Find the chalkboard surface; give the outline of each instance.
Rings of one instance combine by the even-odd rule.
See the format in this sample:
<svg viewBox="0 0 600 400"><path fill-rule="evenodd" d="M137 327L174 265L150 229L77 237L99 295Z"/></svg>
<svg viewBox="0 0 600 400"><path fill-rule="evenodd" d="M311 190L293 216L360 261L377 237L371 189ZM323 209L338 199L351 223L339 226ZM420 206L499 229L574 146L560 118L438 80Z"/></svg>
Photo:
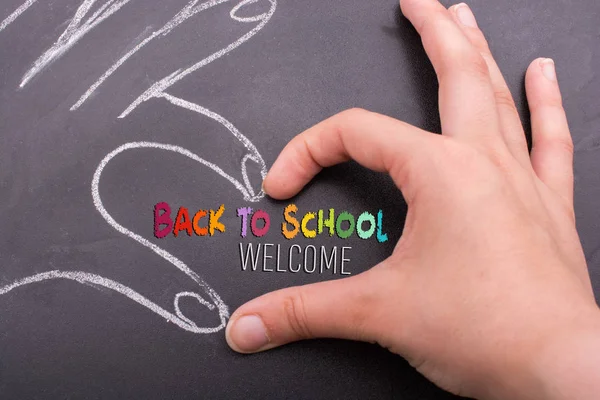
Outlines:
<svg viewBox="0 0 600 400"><path fill-rule="evenodd" d="M415 32L393 1L183 0L27 0L2 0L0 15L0 399L185 399L212 398L385 399L451 399L411 369L404 360L374 345L331 340L314 340L251 356L237 355L226 346L223 329L228 313L255 296L279 288L357 274L389 256L401 233L407 206L388 178L350 163L326 170L295 199L280 203L261 196L261 177L288 140L304 129L341 110L357 106L392 116L438 133L436 79ZM527 122L522 80L528 63L539 55L556 59L576 149L576 205L578 226L596 291L600 290L600 78L600 4L596 1L470 1ZM301 214L334 208L336 212L381 214L381 232L388 240L330 237L323 233L315 239L282 237L283 209L293 202ZM178 236L155 237L155 205L167 202L174 221L179 208L208 211L201 221L214 231L202 236L182 225ZM260 237L251 232L250 220L243 238L240 207L264 210L270 217L270 230ZM271 243L271 267L258 263L255 272L244 252ZM321 260L311 263L324 250L329 258L336 248L336 264L323 270ZM306 264L297 272L289 271L288 255ZM251 226L264 233L265 218ZM274 268L278 244L282 263ZM213 209L214 224L207 224Z"/></svg>

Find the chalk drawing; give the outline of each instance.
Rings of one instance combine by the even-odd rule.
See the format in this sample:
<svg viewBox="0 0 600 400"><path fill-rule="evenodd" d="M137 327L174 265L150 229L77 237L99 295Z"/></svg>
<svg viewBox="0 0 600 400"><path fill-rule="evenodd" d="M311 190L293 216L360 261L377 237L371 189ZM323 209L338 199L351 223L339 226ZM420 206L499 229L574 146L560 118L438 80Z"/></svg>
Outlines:
<svg viewBox="0 0 600 400"><path fill-rule="evenodd" d="M79 7L65 30L54 44L47 50L35 61L30 69L25 73L19 86L23 88L28 82L45 68L60 57L71 48L83 37L90 31L132 0L108 0L103 4L86 20L82 24L82 21L90 11L92 7L97 0L85 0ZM34 3L30 0L22 5L14 14L22 8L22 12Z"/></svg>
<svg viewBox="0 0 600 400"><path fill-rule="evenodd" d="M6 28L24 12L36 2L36 0L27 0L26 2L19 7L11 14L1 22L0 23L0 32Z"/></svg>
<svg viewBox="0 0 600 400"><path fill-rule="evenodd" d="M277 4L277 0L269 0L270 8L267 13L260 14L256 16L241 18L236 15L237 11L244 6L255 3L261 0L244 0L238 4L231 10L230 17L236 21L245 23L261 21L256 27L225 48L214 53L185 69L178 70L157 82L132 103L120 116L121 119L126 116L141 103L153 97L159 97L162 92L191 73L207 65L230 52L248 40L257 33L268 23L275 11ZM229 0L212 0L196 6L196 1L191 2L168 23L145 39L124 55L116 62L93 84L86 91L71 108L72 111L78 109L98 88L109 77L132 56L153 40L160 36L165 36L175 28L193 15Z"/></svg>
<svg viewBox="0 0 600 400"><path fill-rule="evenodd" d="M173 303L174 313L168 311L132 289L120 283L98 275L79 271L50 271L23 278L0 288L0 296L20 287L49 280L64 279L84 284L98 285L118 292L185 330L195 333L213 333L225 328L229 315L228 307L214 290L194 271L178 258L150 241L119 224L105 209L100 196L100 179L106 165L116 156L128 150L151 149L174 152L189 158L212 170L233 185L242 195L245 201L256 202L264 197L264 191L255 192L250 182L247 171L247 162L251 160L259 165L262 178L266 176L266 164L254 144L229 121L218 114L201 106L169 94L164 91L193 72L227 54L248 40L265 26L275 12L277 0L268 0L271 6L268 12L251 17L240 17L236 14L243 6L255 3L261 0L243 0L231 9L230 15L235 21L247 23L261 21L256 27L229 45L185 69L179 69L153 85L128 107L118 118L124 118L140 104L153 98L165 100L174 105L205 116L221 124L249 151L242 159L240 167L243 183L223 171L220 167L181 147L169 144L142 141L123 144L104 157L94 173L91 188L94 205L106 222L117 231L151 250L185 274L197 284L210 301L195 292L181 292L176 294ZM58 41L35 62L33 67L26 73L21 85L23 86L40 71L63 54L88 32L131 0L109 0L81 25L81 21L89 11L95 0L86 0L79 8L76 15ZM198 0L193 0L161 29L155 32L122 57L104 74L99 78L71 109L76 110L125 61L156 37L165 35L188 18L204 10L230 0L213 0L198 4ZM191 297L211 311L217 311L221 324L215 327L200 327L180 311L179 302L182 297ZM2 22L2 30L36 1L29 0Z"/></svg>
<svg viewBox="0 0 600 400"><path fill-rule="evenodd" d="M93 84L90 87L70 109L73 111L79 108L96 90L103 82L107 79L122 65L131 57L149 43L158 37L165 36L169 33L177 26L189 18L200 12L230 0L213 0L197 5L198 0L191 1L165 25L160 29L154 32L149 36L138 44L124 55L117 61Z"/></svg>
<svg viewBox="0 0 600 400"><path fill-rule="evenodd" d="M252 142L245 136L231 123L218 114L198 105L162 92L156 96L161 97L178 106L198 113L210 118L218 122L226 128L233 136L237 138L250 153L243 158L241 164L241 172L247 192L242 191L242 189L238 187L244 196L244 199L248 201L257 201L264 197L264 192L261 190L258 195L255 195L247 174L246 164L249 159L260 165L262 179L266 178L267 170L266 165L262 157ZM228 177L224 176L223 177L231 181ZM211 168L216 171L212 166Z"/></svg>
<svg viewBox="0 0 600 400"><path fill-rule="evenodd" d="M277 3L276 0L269 0L271 6L268 12L260 15L261 22L253 29L225 48L216 52L184 70L178 70L157 82L136 99L118 118L123 118L135 109L138 105L155 97L161 97L164 91L191 73L205 66L219 58L227 54L248 40L255 35L268 23L276 8ZM240 8L235 6L230 15L233 19L240 20L244 20L234 16L234 12ZM246 0L239 4L244 5L254 3L260 0Z"/></svg>
<svg viewBox="0 0 600 400"><path fill-rule="evenodd" d="M202 297L195 293L187 292L178 293L174 300L175 315L149 300L132 289L120 283L98 275L79 271L59 271L55 270L27 277L16 281L6 286L0 288L0 295L3 295L19 287L39 282L61 279L74 281L83 284L89 284L101 286L117 292L127 297L141 305L147 308L183 329L187 331L200 334L213 333L219 331L225 326L229 314L219 309L219 314L221 318L221 325L211 328L201 328L181 313L178 302L181 297L187 296L196 298L199 303L211 310L215 310L215 305L205 301Z"/></svg>

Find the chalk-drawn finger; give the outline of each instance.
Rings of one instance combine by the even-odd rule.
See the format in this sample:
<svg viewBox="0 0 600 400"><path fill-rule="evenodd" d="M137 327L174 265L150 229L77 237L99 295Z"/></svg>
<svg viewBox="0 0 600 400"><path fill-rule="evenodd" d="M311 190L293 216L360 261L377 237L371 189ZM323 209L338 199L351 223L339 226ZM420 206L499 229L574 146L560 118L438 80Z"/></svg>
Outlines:
<svg viewBox="0 0 600 400"><path fill-rule="evenodd" d="M16 10L3 20L0 23L0 32L4 30L6 28L13 22L23 13L29 8L37 1L35 0L26 0L23 4L16 9Z"/></svg>
<svg viewBox="0 0 600 400"><path fill-rule="evenodd" d="M170 322L187 331L198 334L205 334L214 333L220 330L224 327L228 314L224 315L220 315L220 325L215 327L199 327L194 322L183 315L179 308L178 302L181 297L193 297L203 306L210 310L214 310L216 306L204 300L199 294L188 292L178 293L175 298L175 314L163 308L132 289L116 281L94 274L78 271L62 271L54 270L23 278L0 288L0 296L7 294L18 288L24 287L32 284L56 280L69 280L83 284L101 287L112 290L125 296L164 318L166 321Z"/></svg>
<svg viewBox="0 0 600 400"><path fill-rule="evenodd" d="M149 240L133 232L117 222L105 208L100 195L100 180L105 167L113 158L126 151L138 149L152 149L173 152L189 158L212 170L235 186L247 201L259 201L263 193L253 194L247 175L243 174L246 185L227 174L217 166L205 160L186 149L172 145L150 142L134 142L124 144L111 152L101 161L94 174L92 181L92 196L95 207L108 224L118 232L134 240L154 252L190 278L204 295L194 292L180 292L175 295L173 302L173 311L169 311L130 288L120 283L101 276L81 271L52 271L23 278L0 288L0 296L8 293L17 288L36 283L59 279L64 279L86 284L91 284L104 287L120 293L185 330L194 333L201 334L214 333L224 328L229 315L229 311L227 306L216 292L200 276L181 260ZM185 316L180 307L180 301L183 297L194 299L202 306L213 313L217 314L220 323L216 326L206 327L199 326L191 319ZM260 155L249 154L242 161L242 170L245 171L246 162L250 160L263 163ZM224 124L229 122L218 116Z"/></svg>
<svg viewBox="0 0 600 400"><path fill-rule="evenodd" d="M78 8L74 16L65 30L52 46L45 51L39 58L35 60L29 70L25 73L19 86L22 88L37 75L48 66L56 60L61 57L71 48L84 36L98 25L115 13L122 7L127 4L130 0L107 0L102 4L92 13L91 11L94 4L98 0L84 0ZM28 1L22 7L26 6L28 7L34 2Z"/></svg>
<svg viewBox="0 0 600 400"><path fill-rule="evenodd" d="M526 79L527 96L531 113L533 144L531 159L533 168L540 180L562 197L572 210L573 204L573 187L574 183L573 170L573 143L569 129L566 115L562 105L562 99L556 76L554 62L549 59L537 59L530 66L527 72Z"/></svg>
<svg viewBox="0 0 600 400"><path fill-rule="evenodd" d="M226 339L231 348L242 353L249 353L266 350L299 340L318 338L335 338L373 342L385 343L385 320L389 318L387 302L397 283L396 276L386 276L386 274L393 274L393 270L374 268L364 273L348 278L283 289L259 297L241 306L232 316L226 328Z"/></svg>
<svg viewBox="0 0 600 400"><path fill-rule="evenodd" d="M409 19L421 36L424 47L435 69L439 83L439 106L443 134L472 140L483 141L496 148L501 141L499 124L494 94L487 65L480 53L471 43L454 21L449 11L436 0L401 0L400 5L405 16Z"/></svg>
<svg viewBox="0 0 600 400"><path fill-rule="evenodd" d="M296 194L318 173L324 168L353 159L363 166L379 172L388 172L403 192L408 202L411 198L409 176L420 160L424 160L427 154L433 152L439 137L410 125L386 116L360 109L352 109L340 113L316 125L295 137L284 148L264 180L263 187L266 193L275 199L286 199Z"/></svg>
<svg viewBox="0 0 600 400"><path fill-rule="evenodd" d="M233 20L246 23L259 21L261 22L234 42L207 57L184 69L180 69L170 74L164 78L156 82L142 94L122 112L119 118L124 118L141 104L151 99L163 96L166 90L190 74L224 56L244 43L254 36L269 22L275 11L277 6L277 0L267 0L270 5L269 10L265 13L249 17L241 17L236 13L244 6L256 2L255 0L244 0L236 6L230 11L230 16ZM111 68L108 75L104 76L89 89L86 93L71 109L77 108L114 70ZM212 0L197 6L194 4L185 17L186 19L195 12L199 12L199 7L205 4L209 5L223 2L228 0ZM166 29L170 30L184 20L184 13L181 18L176 18L175 25L171 26L165 25ZM117 68L133 53L128 55L118 62L114 67ZM152 36L147 40L152 40Z"/></svg>
<svg viewBox="0 0 600 400"><path fill-rule="evenodd" d="M522 166L531 169L531 165L523 127L513 97L500 69L495 60L492 54L487 41L483 33L476 24L474 26L469 24L468 21L475 21L475 17L468 5L461 3L450 8L453 17L463 32L480 53L487 64L491 80L495 95L495 99L498 111L503 138L509 150Z"/></svg>
<svg viewBox="0 0 600 400"><path fill-rule="evenodd" d="M260 169L261 176L264 180L267 172L265 163L256 146L229 121L220 115L199 105L193 103L166 93L162 93L159 97L167 100L172 104L208 117L219 123L225 128L245 147L248 152L242 159L240 166L240 170L245 187L240 187L236 180L231 179L218 167L212 163L204 164L234 184L243 195L245 200L254 202L259 200L265 195L261 190L255 191L248 176L247 165L248 161L253 161Z"/></svg>

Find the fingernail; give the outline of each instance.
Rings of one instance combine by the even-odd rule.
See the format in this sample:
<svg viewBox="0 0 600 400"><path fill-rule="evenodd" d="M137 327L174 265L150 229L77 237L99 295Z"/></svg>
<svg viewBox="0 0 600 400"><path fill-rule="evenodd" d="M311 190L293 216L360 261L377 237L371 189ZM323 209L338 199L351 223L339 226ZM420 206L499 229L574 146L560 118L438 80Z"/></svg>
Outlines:
<svg viewBox="0 0 600 400"><path fill-rule="evenodd" d="M475 17L473 13L468 5L464 3L461 3L455 6L455 10L458 20L465 26L474 28L478 27Z"/></svg>
<svg viewBox="0 0 600 400"><path fill-rule="evenodd" d="M235 348L243 352L254 352L259 350L266 346L269 342L269 340L265 326L260 317L253 315L249 315L247 316L243 316L236 320L230 330L228 336Z"/></svg>
<svg viewBox="0 0 600 400"><path fill-rule="evenodd" d="M540 63L542 70L543 75L549 80L552 81L556 81L557 79L555 65L554 61L551 59L548 58L541 60Z"/></svg>

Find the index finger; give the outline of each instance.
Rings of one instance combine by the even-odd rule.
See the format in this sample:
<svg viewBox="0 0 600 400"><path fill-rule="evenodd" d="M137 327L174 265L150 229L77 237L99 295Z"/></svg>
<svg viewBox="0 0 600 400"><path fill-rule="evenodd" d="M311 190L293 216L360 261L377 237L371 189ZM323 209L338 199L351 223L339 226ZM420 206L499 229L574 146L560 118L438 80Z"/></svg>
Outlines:
<svg viewBox="0 0 600 400"><path fill-rule="evenodd" d="M338 114L318 124L298 135L287 144L276 160L263 183L263 189L270 196L276 199L287 199L298 193L310 180L324 168L353 159L363 166L379 172L388 172L402 191L407 202L409 198L409 176L416 163L423 160L425 152L431 151L432 141L441 139L440 137L389 117L359 109L352 109Z"/></svg>

